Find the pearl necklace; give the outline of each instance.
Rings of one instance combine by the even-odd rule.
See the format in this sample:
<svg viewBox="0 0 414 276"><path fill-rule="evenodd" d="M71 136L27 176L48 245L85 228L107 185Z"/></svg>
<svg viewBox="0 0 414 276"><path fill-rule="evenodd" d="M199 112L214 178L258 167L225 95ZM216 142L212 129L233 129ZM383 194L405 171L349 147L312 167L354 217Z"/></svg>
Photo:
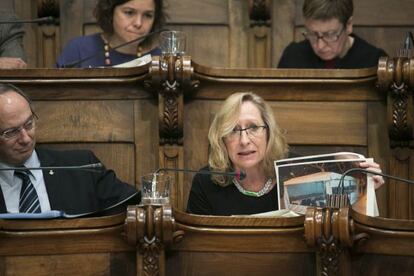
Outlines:
<svg viewBox="0 0 414 276"><path fill-rule="evenodd" d="M269 192L271 189L273 185L272 180L273 179L269 178L263 187L260 191L256 192L245 190L237 180L238 179L233 178L233 182L239 191L245 195L249 196L260 197Z"/></svg>
<svg viewBox="0 0 414 276"><path fill-rule="evenodd" d="M102 33L101 37L104 43L104 62L105 66L110 66L112 63L110 57L110 49L111 49L110 45L108 41L104 36ZM143 47L139 46L137 48L137 57L141 57L142 55L142 48Z"/></svg>

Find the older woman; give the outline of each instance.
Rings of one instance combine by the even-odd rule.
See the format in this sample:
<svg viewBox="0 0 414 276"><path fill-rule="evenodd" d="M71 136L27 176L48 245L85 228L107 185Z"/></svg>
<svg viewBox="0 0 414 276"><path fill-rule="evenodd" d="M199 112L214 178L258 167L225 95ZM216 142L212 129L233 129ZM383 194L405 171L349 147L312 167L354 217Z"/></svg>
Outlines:
<svg viewBox="0 0 414 276"><path fill-rule="evenodd" d="M278 65L279 68L309 68L332 69L350 69L363 68L377 66L379 58L387 55L383 50L372 45L353 33L353 0L305 0L302 9L306 31L303 33L305 40L298 42L293 42L287 46L283 53Z"/></svg>
<svg viewBox="0 0 414 276"><path fill-rule="evenodd" d="M188 212L197 214L216 215L248 214L275 210L278 205L278 199L275 181L275 171L272 161L285 157L288 149L285 139L275 120L272 110L262 98L252 93L236 93L227 98L213 120L208 136L210 144L209 166L210 170L223 172L241 170L246 173L246 179L240 180L220 175L206 175L198 174L194 177L187 207Z"/></svg>
<svg viewBox="0 0 414 276"><path fill-rule="evenodd" d="M111 66L127 62L147 54L158 55L161 50L157 47L156 40L157 35L147 35L155 31L159 31L164 23L163 4L163 0L98 0L94 13L98 24L104 32L75 38L66 45L57 61L57 67L92 67ZM141 36L143 39L113 50L113 48L128 42L139 39Z"/></svg>
<svg viewBox="0 0 414 276"><path fill-rule="evenodd" d="M253 93L234 93L226 99L217 113L211 125L208 136L210 145L209 164L207 170L223 172L245 171L246 177L241 180L233 177L216 174L209 175L199 173L194 177L187 206L187 212L204 215L229 215L261 213L278 209L278 195L273 161L286 157L289 150L284 136L276 122L273 112L267 103L260 97ZM379 164L364 162L359 165L363 168L379 171ZM382 178L376 177L376 183L383 184Z"/></svg>

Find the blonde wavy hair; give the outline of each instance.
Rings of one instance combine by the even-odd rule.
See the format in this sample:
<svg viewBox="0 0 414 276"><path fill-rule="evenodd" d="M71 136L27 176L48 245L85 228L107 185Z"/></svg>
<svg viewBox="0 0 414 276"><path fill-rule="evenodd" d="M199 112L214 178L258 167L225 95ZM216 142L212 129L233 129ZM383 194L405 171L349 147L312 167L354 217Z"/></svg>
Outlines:
<svg viewBox="0 0 414 276"><path fill-rule="evenodd" d="M226 172L234 171L233 165L229 157L226 146L224 142L225 137L234 129L237 124L242 103L249 101L256 105L260 112L263 120L267 128L267 146L264 159L262 161L264 172L267 178L275 179L274 161L286 157L288 150L288 146L284 135L276 122L273 112L269 105L259 96L251 92L239 92L231 95L224 101L220 109L216 114L210 127L208 137L210 145L209 162L210 168L215 171ZM212 181L221 186L226 186L231 184L232 178L220 175L212 175Z"/></svg>

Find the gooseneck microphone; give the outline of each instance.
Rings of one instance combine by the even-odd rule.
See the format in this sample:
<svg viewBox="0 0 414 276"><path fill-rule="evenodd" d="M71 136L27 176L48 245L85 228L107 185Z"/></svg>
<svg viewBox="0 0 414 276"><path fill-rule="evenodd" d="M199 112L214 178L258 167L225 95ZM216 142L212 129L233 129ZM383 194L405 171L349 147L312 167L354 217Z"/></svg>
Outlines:
<svg viewBox="0 0 414 276"><path fill-rule="evenodd" d="M340 190L340 194L343 194L344 192L344 180L346 176L354 172L362 172L366 174L370 174L383 176L383 177L410 184L414 184L414 181L386 174L369 170L370 169L356 168L351 168L343 173L341 177L339 182L338 187Z"/></svg>
<svg viewBox="0 0 414 276"><path fill-rule="evenodd" d="M51 170L49 171L58 170L79 170L95 172L99 172L103 167L102 163L90 163L92 164L88 164L76 166L47 166L41 167L43 166L37 167L16 167L0 168L0 171L6 171L13 170L17 171L36 170Z"/></svg>
<svg viewBox="0 0 414 276"><path fill-rule="evenodd" d="M222 175L231 177L235 177L237 180L241 181L246 178L246 174L244 171L226 172L213 171L201 170L180 169L177 168L160 168L154 172L157 173L164 171L182 172L187 173L195 173L209 175Z"/></svg>
<svg viewBox="0 0 414 276"><path fill-rule="evenodd" d="M134 43L141 41L155 34L165 31L169 31L169 29L160 29L147 34L143 36L127 42L119 45L110 49L110 51L115 50ZM105 52L104 48L96 53L93 54L86 57L69 63L62 66L62 68L72 68L76 67L84 62L89 60L99 55L101 55L105 53Z"/></svg>
<svg viewBox="0 0 414 276"><path fill-rule="evenodd" d="M24 20L14 20L0 21L0 24L7 24L24 23L53 23L55 20L55 18L51 16L47 16L49 17L44 17L28 20L30 19Z"/></svg>

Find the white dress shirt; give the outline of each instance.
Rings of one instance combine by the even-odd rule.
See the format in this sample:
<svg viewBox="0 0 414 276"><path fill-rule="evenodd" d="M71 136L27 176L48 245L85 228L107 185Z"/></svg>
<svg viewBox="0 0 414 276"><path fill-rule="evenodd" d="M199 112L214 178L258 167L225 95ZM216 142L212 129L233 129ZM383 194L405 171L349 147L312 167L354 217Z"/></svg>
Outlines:
<svg viewBox="0 0 414 276"><path fill-rule="evenodd" d="M20 192L22 185L22 180L18 177L14 175L15 170L8 170L4 171L0 171L0 184L3 194L6 207L9 213L19 213L19 204ZM38 195L42 213L43 212L51 210L50 204L43 176L42 170L31 170L30 178ZM40 167L40 162L37 155L34 150L30 157L23 165L26 167ZM10 168L10 166L4 163L0 162L0 168Z"/></svg>

